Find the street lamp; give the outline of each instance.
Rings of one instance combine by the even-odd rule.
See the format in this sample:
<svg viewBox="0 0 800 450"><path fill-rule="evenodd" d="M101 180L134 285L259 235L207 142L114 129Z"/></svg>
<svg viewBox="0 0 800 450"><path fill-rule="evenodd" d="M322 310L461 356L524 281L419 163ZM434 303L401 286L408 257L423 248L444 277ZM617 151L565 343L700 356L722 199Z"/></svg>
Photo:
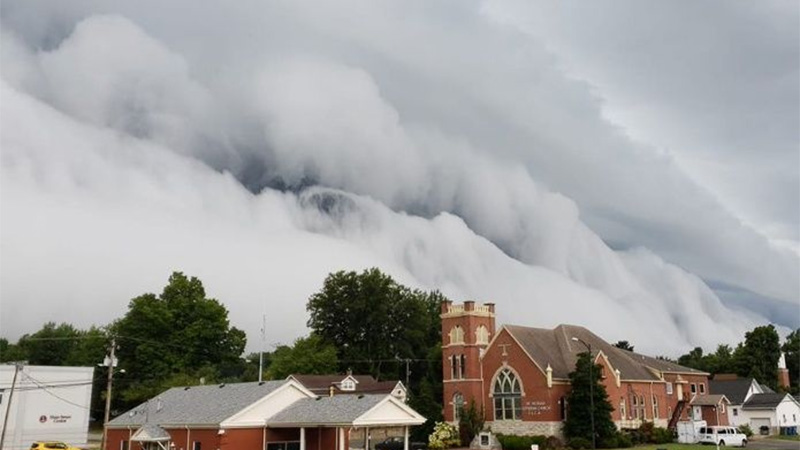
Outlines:
<svg viewBox="0 0 800 450"><path fill-rule="evenodd" d="M593 368L594 362L591 358L592 354L591 345L587 343L581 339L577 337L572 337L571 340L583 344L587 348L590 357L589 374L590 400L590 417L591 421L592 443L592 450L596 449L595 419L594 416L594 402L593 387L594 383L593 374Z"/></svg>

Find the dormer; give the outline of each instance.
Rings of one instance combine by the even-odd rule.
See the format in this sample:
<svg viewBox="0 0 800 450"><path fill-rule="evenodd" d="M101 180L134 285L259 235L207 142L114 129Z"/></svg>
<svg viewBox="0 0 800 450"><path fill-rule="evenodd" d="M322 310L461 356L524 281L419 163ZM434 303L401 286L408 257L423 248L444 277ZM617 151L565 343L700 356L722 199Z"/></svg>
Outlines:
<svg viewBox="0 0 800 450"><path fill-rule="evenodd" d="M358 382L353 376L349 375L339 383L339 389L343 391L356 391L356 386Z"/></svg>

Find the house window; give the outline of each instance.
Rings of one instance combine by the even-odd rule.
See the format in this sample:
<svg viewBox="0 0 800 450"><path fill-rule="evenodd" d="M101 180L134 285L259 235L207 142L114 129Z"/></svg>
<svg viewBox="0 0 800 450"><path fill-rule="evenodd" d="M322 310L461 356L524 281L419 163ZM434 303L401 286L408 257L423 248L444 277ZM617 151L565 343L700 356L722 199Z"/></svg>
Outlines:
<svg viewBox="0 0 800 450"><path fill-rule="evenodd" d="M129 442L124 440L120 442L120 450L129 450Z"/></svg>
<svg viewBox="0 0 800 450"><path fill-rule="evenodd" d="M786 423L786 415L784 414L782 415L783 419L783 422Z"/></svg>
<svg viewBox="0 0 800 450"><path fill-rule="evenodd" d="M733 416L738 416L738 410L737 408L733 408Z"/></svg>
<svg viewBox="0 0 800 450"><path fill-rule="evenodd" d="M725 405L724 403L720 403L720 412L724 414L725 412Z"/></svg>
<svg viewBox="0 0 800 450"><path fill-rule="evenodd" d="M699 390L700 394L705 394L705 385L704 383L700 383L699 386Z"/></svg>
<svg viewBox="0 0 800 450"><path fill-rule="evenodd" d="M652 400L653 416L652 414L653 419L659 419L658 402L656 395L652 395Z"/></svg>
<svg viewBox="0 0 800 450"><path fill-rule="evenodd" d="M619 403L620 410L620 414L621 420L625 420L627 416L626 413L626 403L624 398L623 396L620 400L620 405Z"/></svg>
<svg viewBox="0 0 800 450"><path fill-rule="evenodd" d="M348 378L348 379L343 380L341 383L341 389L344 391L354 391L356 387L354 382L353 380Z"/></svg>
<svg viewBox="0 0 800 450"><path fill-rule="evenodd" d="M457 325L451 329L450 334L449 332L450 338L450 344L464 344L464 332L461 326Z"/></svg>
<svg viewBox="0 0 800 450"><path fill-rule="evenodd" d="M495 382L493 390L495 413L495 420L521 420L522 416L521 399L521 388L520 383L515 374L509 368L504 368L498 375Z"/></svg>
<svg viewBox="0 0 800 450"><path fill-rule="evenodd" d="M475 330L476 340L476 344L489 344L489 333L486 327L481 325Z"/></svg>
<svg viewBox="0 0 800 450"><path fill-rule="evenodd" d="M690 385L690 389L692 394L696 394L697 390L697 385L693 383L693 384Z"/></svg>
<svg viewBox="0 0 800 450"><path fill-rule="evenodd" d="M564 396L562 396L559 401L560 413L560 417L562 421L566 420L567 414L567 398Z"/></svg>
<svg viewBox="0 0 800 450"><path fill-rule="evenodd" d="M456 356L452 354L449 358L451 367L451 379L456 379Z"/></svg>
<svg viewBox="0 0 800 450"><path fill-rule="evenodd" d="M671 382L667 382L666 385L666 391L667 395L673 395L673 385Z"/></svg>
<svg viewBox="0 0 800 450"><path fill-rule="evenodd" d="M467 378L465 377L466 369L466 356L462 354L461 356L460 354L460 362L459 366L460 370L459 377L461 379Z"/></svg>
<svg viewBox="0 0 800 450"><path fill-rule="evenodd" d="M464 407L464 396L460 393L456 393L453 397L452 403L453 405L453 413L454 421L459 421Z"/></svg>
<svg viewBox="0 0 800 450"><path fill-rule="evenodd" d="M194 441L192 446L192 450L202 450L201 447L201 442L197 441Z"/></svg>
<svg viewBox="0 0 800 450"><path fill-rule="evenodd" d="M647 419L646 415L646 411L645 407L646 405L644 396L640 396L639 401L641 412L640 410L642 420L646 420Z"/></svg>

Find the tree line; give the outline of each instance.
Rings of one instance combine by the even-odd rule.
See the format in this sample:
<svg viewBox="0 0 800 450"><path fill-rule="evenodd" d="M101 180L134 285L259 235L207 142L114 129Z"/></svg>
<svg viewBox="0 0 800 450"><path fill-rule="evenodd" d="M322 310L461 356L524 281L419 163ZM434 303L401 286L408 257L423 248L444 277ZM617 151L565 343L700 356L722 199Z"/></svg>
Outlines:
<svg viewBox="0 0 800 450"><path fill-rule="evenodd" d="M15 344L0 338L0 362L25 361L32 365L68 365L97 367L109 352L111 343L115 341L119 375L115 376L112 400L112 416L119 414L171 387L225 382L254 381L258 378L259 353L245 355L246 333L230 324L226 307L216 299L208 298L201 280L175 271L160 294L147 293L131 299L125 314L107 325L80 329L70 324L49 322L36 332L23 335ZM309 334L263 355L264 379L282 379L292 373L319 374L344 373L370 374L381 380L400 380L407 384L411 406L431 420L415 433L426 436L434 421L441 419L442 382L440 305L444 297L439 293L411 289L398 283L391 277L374 268L362 272L342 271L329 274L320 290L312 295L307 302ZM95 372L91 416L99 420L103 415L107 367L99 367Z"/></svg>
<svg viewBox="0 0 800 450"><path fill-rule="evenodd" d="M781 345L779 334L772 324L764 326L759 326L745 333L744 340L734 348L728 345L720 344L713 353L705 353L701 347L696 347L686 354L680 356L677 361L678 364L707 372L713 375L718 374L736 374L741 377L754 378L774 390L778 391L778 362L782 352L785 354L785 360L790 380L790 392L796 395L800 392L798 381L800 377L800 328L791 332Z"/></svg>

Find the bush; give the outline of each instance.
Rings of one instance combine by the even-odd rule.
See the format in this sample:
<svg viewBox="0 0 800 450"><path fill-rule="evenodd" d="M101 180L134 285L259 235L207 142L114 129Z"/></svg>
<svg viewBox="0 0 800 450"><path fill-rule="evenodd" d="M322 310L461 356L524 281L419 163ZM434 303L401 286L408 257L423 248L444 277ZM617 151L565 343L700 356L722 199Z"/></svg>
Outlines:
<svg viewBox="0 0 800 450"><path fill-rule="evenodd" d="M656 444L664 444L673 442L674 438L673 432L665 428L656 427L652 430L651 441L649 442Z"/></svg>
<svg viewBox="0 0 800 450"><path fill-rule="evenodd" d="M530 450L532 444L540 445L540 448L544 450L557 448L559 447L549 447L547 446L549 438L541 435L531 436L505 435L500 434L496 435L504 450Z"/></svg>
<svg viewBox="0 0 800 450"><path fill-rule="evenodd" d="M456 427L445 422L436 422L433 433L428 437L429 445L429 449L434 450L440 450L450 448L460 444L460 439L458 430Z"/></svg>
<svg viewBox="0 0 800 450"><path fill-rule="evenodd" d="M640 425L639 430L641 437L641 443L653 443L653 433L655 428L654 423L650 422L644 422Z"/></svg>
<svg viewBox="0 0 800 450"><path fill-rule="evenodd" d="M578 450L589 449L592 447L592 442L585 438L579 437L575 437L570 439L568 444L570 448L574 450Z"/></svg>
<svg viewBox="0 0 800 450"><path fill-rule="evenodd" d="M558 437L554 436L550 436L545 439L544 446L544 450L556 450L564 448L564 443Z"/></svg>
<svg viewBox="0 0 800 450"><path fill-rule="evenodd" d="M753 432L751 428L748 424L743 424L738 427L740 431L744 434L749 438L753 436Z"/></svg>
<svg viewBox="0 0 800 450"><path fill-rule="evenodd" d="M629 448L633 446L633 442L630 436L624 433L618 433L617 438L617 443L616 443L618 448Z"/></svg>

